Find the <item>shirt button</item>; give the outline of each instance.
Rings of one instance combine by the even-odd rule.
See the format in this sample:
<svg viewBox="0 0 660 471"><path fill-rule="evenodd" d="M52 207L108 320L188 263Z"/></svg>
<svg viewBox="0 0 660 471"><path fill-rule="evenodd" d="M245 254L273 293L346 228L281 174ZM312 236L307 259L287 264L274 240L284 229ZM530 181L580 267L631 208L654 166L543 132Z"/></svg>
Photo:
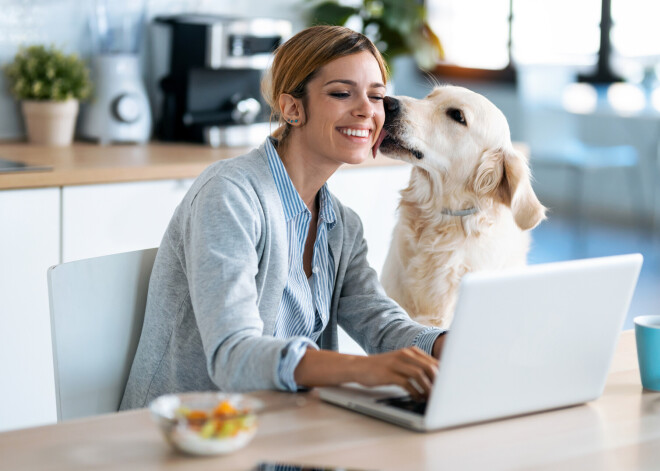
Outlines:
<svg viewBox="0 0 660 471"><path fill-rule="evenodd" d="M319 272L319 268L320 267L317 266L313 267L312 271L315 275L316 274Z"/></svg>

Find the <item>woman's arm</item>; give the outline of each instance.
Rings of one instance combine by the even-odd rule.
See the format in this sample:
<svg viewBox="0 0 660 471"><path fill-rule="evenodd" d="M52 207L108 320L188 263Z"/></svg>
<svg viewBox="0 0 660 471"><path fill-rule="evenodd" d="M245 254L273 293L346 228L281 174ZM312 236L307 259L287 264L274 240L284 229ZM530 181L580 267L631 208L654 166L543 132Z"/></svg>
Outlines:
<svg viewBox="0 0 660 471"><path fill-rule="evenodd" d="M344 238L335 290L339 290L337 305L337 323L370 354L388 352L416 345L431 356L433 351L432 346L443 330L425 326L411 320L407 313L394 301L386 295L376 273L369 264L367 258L367 244L363 236L362 225L357 214L343 206Z"/></svg>
<svg viewBox="0 0 660 471"><path fill-rule="evenodd" d="M256 279L259 268L257 247L263 230L258 208L245 187L224 176L217 176L207 183L198 193L191 205L189 219L184 235L185 267L196 324L203 348L208 375L219 389L237 391L268 389L286 389L279 376L279 367L283 353L292 339L281 339L263 335L264 324L259 312ZM188 332L193 339L196 333Z"/></svg>
<svg viewBox="0 0 660 471"><path fill-rule="evenodd" d="M441 355L442 351L446 337L447 332L444 332L444 333L438 336L435 341L433 345L432 352L433 357L438 359L438 361L441 357Z"/></svg>

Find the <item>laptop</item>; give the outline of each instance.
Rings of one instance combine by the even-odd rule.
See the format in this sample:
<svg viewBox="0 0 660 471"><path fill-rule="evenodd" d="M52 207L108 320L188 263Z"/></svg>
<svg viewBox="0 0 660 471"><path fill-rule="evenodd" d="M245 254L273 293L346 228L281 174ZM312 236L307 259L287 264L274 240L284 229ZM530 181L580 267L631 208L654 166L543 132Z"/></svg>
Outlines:
<svg viewBox="0 0 660 471"><path fill-rule="evenodd" d="M602 394L610 366L643 261L641 254L625 255L534 265L512 270L466 274L462 279L453 322L446 339L436 379L427 401L422 403L411 400L403 389L396 386L366 388L351 384L320 389L320 398L325 401L418 431L429 431L571 406L594 400Z"/></svg>

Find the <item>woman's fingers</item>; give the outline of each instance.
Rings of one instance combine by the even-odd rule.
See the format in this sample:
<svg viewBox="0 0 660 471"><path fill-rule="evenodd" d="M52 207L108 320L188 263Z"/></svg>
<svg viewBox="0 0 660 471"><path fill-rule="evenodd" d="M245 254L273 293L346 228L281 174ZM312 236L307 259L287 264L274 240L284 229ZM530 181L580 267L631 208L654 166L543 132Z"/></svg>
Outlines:
<svg viewBox="0 0 660 471"><path fill-rule="evenodd" d="M368 357L367 371L361 382L365 385L371 386L389 384L395 384L401 386L412 396L420 399L426 397L430 394L437 369L438 361L415 347L411 347L384 354Z"/></svg>
<svg viewBox="0 0 660 471"><path fill-rule="evenodd" d="M403 375L416 393L415 396L428 396L432 388L434 377L434 373L428 374L425 368L428 365L418 364L413 364L406 362L393 365L399 375Z"/></svg>
<svg viewBox="0 0 660 471"><path fill-rule="evenodd" d="M424 372L429 379L431 383L435 380L435 376L437 372L438 364L438 360L435 358L427 354L418 348L416 347L412 347L409 349L404 349L403 351L407 350L413 355L407 358L411 363L422 368Z"/></svg>
<svg viewBox="0 0 660 471"><path fill-rule="evenodd" d="M421 387L414 383L410 378L405 375L396 375L395 379L391 382L403 388L407 391L410 396L418 400L422 400L429 396L427 393L425 394Z"/></svg>

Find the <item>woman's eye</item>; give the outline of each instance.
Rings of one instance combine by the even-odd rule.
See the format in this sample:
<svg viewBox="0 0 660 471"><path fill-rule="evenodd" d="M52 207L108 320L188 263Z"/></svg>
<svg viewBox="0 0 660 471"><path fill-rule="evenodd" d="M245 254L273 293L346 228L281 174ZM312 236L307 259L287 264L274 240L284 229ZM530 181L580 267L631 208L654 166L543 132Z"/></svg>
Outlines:
<svg viewBox="0 0 660 471"><path fill-rule="evenodd" d="M337 98L347 98L351 95L347 92L331 92L330 95Z"/></svg>
<svg viewBox="0 0 660 471"><path fill-rule="evenodd" d="M382 96L372 96L371 99L378 101L381 101L385 98Z"/></svg>
<svg viewBox="0 0 660 471"><path fill-rule="evenodd" d="M449 108L446 113L449 117L455 121L463 125L467 125L465 118L461 110L454 108Z"/></svg>

